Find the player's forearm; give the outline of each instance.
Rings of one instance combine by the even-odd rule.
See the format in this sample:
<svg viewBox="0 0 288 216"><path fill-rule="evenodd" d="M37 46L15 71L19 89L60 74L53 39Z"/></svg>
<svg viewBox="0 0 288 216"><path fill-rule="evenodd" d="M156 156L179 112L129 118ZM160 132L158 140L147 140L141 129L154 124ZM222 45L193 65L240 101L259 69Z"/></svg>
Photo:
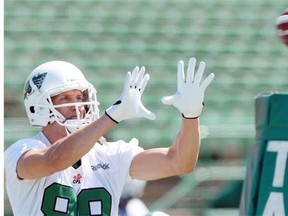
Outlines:
<svg viewBox="0 0 288 216"><path fill-rule="evenodd" d="M50 153L49 152L51 162L56 164L57 170L65 169L70 166L76 162L87 153L88 153L98 140L108 132L112 127L116 125L111 119L105 114L97 120L93 122L89 125L83 128L76 131L70 135L60 140L56 143L49 149Z"/></svg>
<svg viewBox="0 0 288 216"><path fill-rule="evenodd" d="M177 136L171 149L174 152L173 157L173 163L175 167L177 174L181 174L188 173L194 170L195 167L197 163L199 151L200 149L200 136L199 119L188 119L182 118L182 123L181 128Z"/></svg>
<svg viewBox="0 0 288 216"><path fill-rule="evenodd" d="M24 179L35 179L50 175L56 172L64 169L72 165L85 155L95 144L99 139L101 137L109 131L116 123L111 120L107 115L104 115L97 120L84 128L80 129L76 131L70 135L64 138L59 140L50 147L44 150L32 150L27 152L19 159L17 167L17 172L19 176Z"/></svg>

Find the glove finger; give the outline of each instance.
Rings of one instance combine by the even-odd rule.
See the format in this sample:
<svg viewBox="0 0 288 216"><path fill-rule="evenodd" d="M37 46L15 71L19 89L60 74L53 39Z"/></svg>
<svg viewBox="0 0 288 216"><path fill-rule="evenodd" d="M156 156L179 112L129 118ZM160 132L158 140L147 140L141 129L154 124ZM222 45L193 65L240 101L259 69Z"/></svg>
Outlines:
<svg viewBox="0 0 288 216"><path fill-rule="evenodd" d="M134 87L136 83L136 79L139 71L139 67L137 65L133 70L131 78L131 81L130 86L133 87Z"/></svg>
<svg viewBox="0 0 288 216"><path fill-rule="evenodd" d="M156 115L154 113L150 112L149 112L146 118L150 120L155 120L156 119Z"/></svg>
<svg viewBox="0 0 288 216"><path fill-rule="evenodd" d="M140 113L141 117L142 117L146 118L150 120L155 120L156 119L156 115L152 112L148 110L148 109L143 106L141 110L141 115Z"/></svg>
<svg viewBox="0 0 288 216"><path fill-rule="evenodd" d="M174 96L165 96L163 97L162 98L162 103L168 105L172 105L173 104Z"/></svg>
<svg viewBox="0 0 288 216"><path fill-rule="evenodd" d="M178 63L177 68L177 76L178 84L177 82L178 86L178 90L180 88L185 81L184 67L184 63L181 59Z"/></svg>
<svg viewBox="0 0 288 216"><path fill-rule="evenodd" d="M214 73L210 73L208 77L205 79L201 85L201 87L205 90L209 85L211 83L215 76Z"/></svg>
<svg viewBox="0 0 288 216"><path fill-rule="evenodd" d="M139 88L140 86L140 84L143 78L145 72L145 68L146 67L142 66L139 71L135 79L135 86L133 87L137 88L135 87Z"/></svg>
<svg viewBox="0 0 288 216"><path fill-rule="evenodd" d="M195 76L194 83L198 85L199 86L200 86L200 82L204 72L205 68L205 62L201 61L198 68L197 72Z"/></svg>
<svg viewBox="0 0 288 216"><path fill-rule="evenodd" d="M190 58L189 61L188 67L187 69L186 82L190 83L194 81L194 77L195 69L196 59L194 58Z"/></svg>
<svg viewBox="0 0 288 216"><path fill-rule="evenodd" d="M141 81L139 85L139 89L141 96L142 94L143 93L148 82L150 78L150 75L149 74L145 74L145 75Z"/></svg>
<svg viewBox="0 0 288 216"><path fill-rule="evenodd" d="M127 72L125 79L123 90L123 92L126 92L130 87L131 82L130 84L131 81L131 72L129 72L131 71Z"/></svg>
<svg viewBox="0 0 288 216"><path fill-rule="evenodd" d="M145 118L149 119L150 120L155 120L156 119L156 115L152 112L148 110L148 112L146 112L146 114Z"/></svg>

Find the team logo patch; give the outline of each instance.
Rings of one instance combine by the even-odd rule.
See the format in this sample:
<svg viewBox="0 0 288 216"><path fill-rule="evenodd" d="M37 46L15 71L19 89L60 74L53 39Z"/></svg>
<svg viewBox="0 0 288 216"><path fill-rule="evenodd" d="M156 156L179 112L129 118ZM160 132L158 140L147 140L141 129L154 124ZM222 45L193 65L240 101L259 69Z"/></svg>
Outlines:
<svg viewBox="0 0 288 216"><path fill-rule="evenodd" d="M81 182L82 177L81 174L78 173L77 175L73 176L73 184L80 184Z"/></svg>

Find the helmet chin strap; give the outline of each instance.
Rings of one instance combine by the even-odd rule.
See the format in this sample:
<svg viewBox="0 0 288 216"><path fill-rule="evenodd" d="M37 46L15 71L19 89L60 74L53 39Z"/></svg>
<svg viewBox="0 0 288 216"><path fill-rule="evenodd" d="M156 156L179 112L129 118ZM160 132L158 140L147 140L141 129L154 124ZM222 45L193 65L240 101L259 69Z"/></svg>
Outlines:
<svg viewBox="0 0 288 216"><path fill-rule="evenodd" d="M65 120L62 124L62 126L64 126L67 136L68 135L72 133L78 129L80 129L74 126L70 126L66 124L64 124Z"/></svg>
<svg viewBox="0 0 288 216"><path fill-rule="evenodd" d="M88 125L88 123L86 119L79 119L81 120L73 119L66 119L63 123L63 124L65 128L68 133L68 134L72 133L77 130L87 125Z"/></svg>

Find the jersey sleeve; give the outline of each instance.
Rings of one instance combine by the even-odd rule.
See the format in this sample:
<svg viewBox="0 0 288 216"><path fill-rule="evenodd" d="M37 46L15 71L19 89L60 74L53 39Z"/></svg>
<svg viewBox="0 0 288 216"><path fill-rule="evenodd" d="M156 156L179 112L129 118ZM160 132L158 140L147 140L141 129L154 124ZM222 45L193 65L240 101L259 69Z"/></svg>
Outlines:
<svg viewBox="0 0 288 216"><path fill-rule="evenodd" d="M127 144L130 145L131 149L130 156L131 158L129 162L129 168L130 166L134 156L138 154L143 151L145 150L142 147L138 146L138 140L134 138ZM128 179L132 179L132 176L131 178L129 171L127 174ZM125 158L121 159L124 160L125 160Z"/></svg>
<svg viewBox="0 0 288 216"><path fill-rule="evenodd" d="M20 157L26 152L33 149L42 149L46 147L46 145L40 141L35 139L24 139L18 141L10 146L4 153L4 167L7 179L12 178L17 178L18 180L16 169L17 163Z"/></svg>

